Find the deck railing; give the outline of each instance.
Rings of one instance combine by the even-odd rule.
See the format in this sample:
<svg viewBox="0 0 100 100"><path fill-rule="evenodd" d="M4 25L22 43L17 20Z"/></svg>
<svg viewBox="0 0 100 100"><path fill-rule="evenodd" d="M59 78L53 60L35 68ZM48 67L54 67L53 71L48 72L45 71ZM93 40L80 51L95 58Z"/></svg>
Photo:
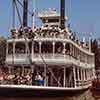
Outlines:
<svg viewBox="0 0 100 100"><path fill-rule="evenodd" d="M12 64L10 63L21 64L19 63L23 64L28 63L29 65L29 59L28 54L13 54L15 55L10 54L12 55L7 55L6 58L6 63L10 64L8 63Z"/></svg>
<svg viewBox="0 0 100 100"><path fill-rule="evenodd" d="M7 55L6 58L6 62L10 62L11 63L13 61L18 63L19 62L28 62L29 64L29 60L31 57L32 62L36 62L34 61L39 62L37 61L42 62L43 62L42 59L43 58L47 63L49 62L53 63L52 62L56 63L54 62L59 63L72 64L80 66L88 67L91 66L89 67L93 66L92 61L91 64L89 64L82 62L79 60L69 55L59 54L31 54L31 56L30 58L28 54L15 54L13 55Z"/></svg>

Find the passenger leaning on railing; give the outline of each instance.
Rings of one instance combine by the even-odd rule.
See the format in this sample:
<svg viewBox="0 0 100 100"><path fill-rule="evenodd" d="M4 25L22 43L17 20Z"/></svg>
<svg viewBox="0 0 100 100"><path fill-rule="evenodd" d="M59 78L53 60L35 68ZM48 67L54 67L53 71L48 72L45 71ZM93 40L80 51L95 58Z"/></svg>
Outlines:
<svg viewBox="0 0 100 100"><path fill-rule="evenodd" d="M35 77L35 85L42 86L44 85L44 81L42 76L37 72L36 76Z"/></svg>

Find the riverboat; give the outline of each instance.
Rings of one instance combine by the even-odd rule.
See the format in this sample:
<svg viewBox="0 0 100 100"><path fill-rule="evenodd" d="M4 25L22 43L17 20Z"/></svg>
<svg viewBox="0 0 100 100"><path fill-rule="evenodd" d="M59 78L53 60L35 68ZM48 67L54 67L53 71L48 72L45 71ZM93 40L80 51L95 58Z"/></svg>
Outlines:
<svg viewBox="0 0 100 100"><path fill-rule="evenodd" d="M94 54L91 50L91 41L88 42L90 43L83 42L78 39L71 30L69 26L65 26L65 21L68 21L68 19L65 15L65 0L61 0L61 14L58 14L55 9L50 9L41 13L38 13L37 16L41 21L43 25L39 28L36 27L34 23L34 14L33 17L33 24L32 28L28 27L27 24L27 18L28 4L28 0L23 0L24 9L23 18L23 22L22 26L18 29L12 29L11 32L11 37L7 41L6 54L6 58L4 71L6 71L7 76L4 81L4 82L2 80L0 87L0 94L3 95L7 94L5 95L13 94L14 96L18 96L22 95L26 96L29 94L37 96L44 95L59 95L63 94L67 95L66 92L67 90L67 93L72 92L76 93L77 90L77 92L88 89L92 84L92 81L95 77L95 73ZM5 82L6 79L7 82Z"/></svg>

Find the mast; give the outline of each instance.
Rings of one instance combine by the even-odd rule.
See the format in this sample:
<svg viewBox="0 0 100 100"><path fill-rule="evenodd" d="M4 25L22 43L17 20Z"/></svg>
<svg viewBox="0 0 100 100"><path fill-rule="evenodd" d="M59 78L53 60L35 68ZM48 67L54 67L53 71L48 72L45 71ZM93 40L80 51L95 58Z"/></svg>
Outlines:
<svg viewBox="0 0 100 100"><path fill-rule="evenodd" d="M60 21L60 25L61 29L64 29L65 27L65 0L60 0L60 18L61 16Z"/></svg>
<svg viewBox="0 0 100 100"><path fill-rule="evenodd" d="M27 27L28 14L28 0L23 0L23 27Z"/></svg>
<svg viewBox="0 0 100 100"><path fill-rule="evenodd" d="M13 12L13 17L12 20L13 18L12 25L13 29L15 29L15 0L13 0L12 4L13 8L12 14Z"/></svg>
<svg viewBox="0 0 100 100"><path fill-rule="evenodd" d="M35 0L33 0L33 15L32 13L33 20L32 25L32 29L34 32L35 23L35 19L36 11L35 13L36 9L34 8L36 8L35 4Z"/></svg>

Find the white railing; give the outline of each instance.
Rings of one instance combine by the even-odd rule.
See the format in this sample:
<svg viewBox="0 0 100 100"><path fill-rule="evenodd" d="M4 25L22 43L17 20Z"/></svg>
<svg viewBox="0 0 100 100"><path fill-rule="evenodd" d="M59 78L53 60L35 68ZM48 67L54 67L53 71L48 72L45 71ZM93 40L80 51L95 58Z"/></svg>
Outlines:
<svg viewBox="0 0 100 100"><path fill-rule="evenodd" d="M16 59L24 59L29 56L27 55L29 54L13 54L15 55L11 54L9 55L7 55L6 58L13 59L11 58Z"/></svg>
<svg viewBox="0 0 100 100"><path fill-rule="evenodd" d="M59 54L34 54L32 55L31 53L31 58L32 62L43 62L42 59L42 58L47 62L48 64L48 62L53 63L58 63L69 64L73 64L79 66L86 67L93 67L93 65L91 66L91 64L87 64L83 62L82 62L79 60L69 55ZM28 55L29 54L16 54L12 55L7 55L6 58L6 62L13 62L11 61L18 62L29 62L29 58L30 59ZM43 57L41 58L41 55Z"/></svg>
<svg viewBox="0 0 100 100"><path fill-rule="evenodd" d="M6 63L11 63L9 64L13 63L17 64L15 63L19 64L22 63L20 64L24 63L23 64L27 63L28 64L29 63L29 59L28 54L13 54L15 55L10 54L12 55L7 55L6 58Z"/></svg>
<svg viewBox="0 0 100 100"><path fill-rule="evenodd" d="M92 82L92 80L76 80L76 85L77 87L81 86L85 86L91 84Z"/></svg>
<svg viewBox="0 0 100 100"><path fill-rule="evenodd" d="M41 61L42 63L42 58L43 58L46 62L50 62L53 63L51 62L58 63L71 64L73 64L77 66L80 66L85 68L89 67L88 68L94 67L90 65L92 64L89 64L82 62L79 60L69 55L59 54L36 54L32 55L32 61L36 62L34 61L38 62ZM42 57L41 59L41 55Z"/></svg>
<svg viewBox="0 0 100 100"><path fill-rule="evenodd" d="M35 61L38 62L42 62L42 58L43 58L46 62L57 63L55 64L59 63L63 64L61 63L66 64L73 64L73 63L77 65L78 61L78 60L73 57L69 55L59 54L34 54L32 57L32 61L35 62ZM41 59L41 55L42 57Z"/></svg>
<svg viewBox="0 0 100 100"><path fill-rule="evenodd" d="M57 59L65 59L65 55L61 54L35 54L31 57L34 59L36 58L37 59L41 59L41 55L44 59L54 59L52 60Z"/></svg>

